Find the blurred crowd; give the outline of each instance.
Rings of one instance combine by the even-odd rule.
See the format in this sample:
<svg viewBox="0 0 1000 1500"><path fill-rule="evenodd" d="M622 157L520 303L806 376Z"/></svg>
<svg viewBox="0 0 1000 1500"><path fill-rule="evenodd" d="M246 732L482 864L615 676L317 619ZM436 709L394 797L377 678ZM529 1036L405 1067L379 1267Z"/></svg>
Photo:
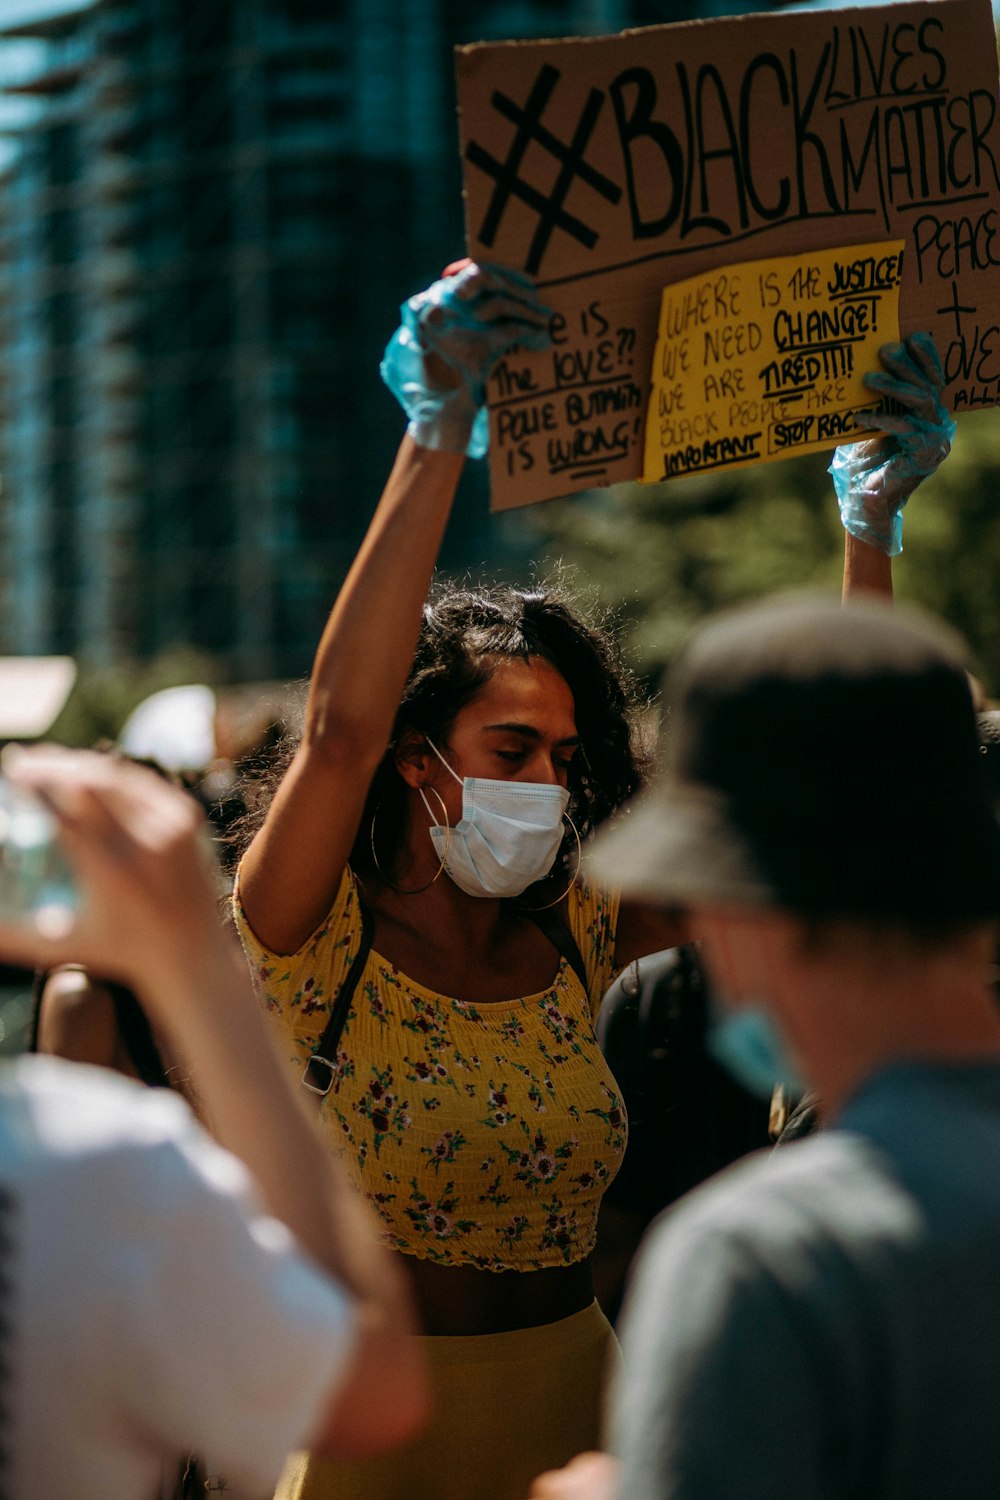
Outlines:
<svg viewBox="0 0 1000 1500"><path fill-rule="evenodd" d="M907 500L948 456L954 434L934 341L920 332L883 349L858 441L837 448L830 470L846 538L843 598L786 594L712 619L695 632L664 685L665 731L652 758L638 730L648 705L610 629L548 586L456 587L432 575L465 457L483 453L487 377L501 356L549 347L551 314L522 275L461 262L407 304L381 369L408 419L395 466L320 640L306 698L222 698L198 684L150 699L116 743L85 752L44 745L6 750L0 957L34 973L30 1047L0 1072L0 1383L6 1495L103 1500L225 1492L257 1500L661 1500L993 1496L1000 1490L992 1332L1000 1332L1000 1018L996 996L1000 865L1000 717L968 672L962 642L940 623L891 604ZM31 809L43 836L18 847L12 809ZM40 880L41 860L58 860L66 878Z"/></svg>

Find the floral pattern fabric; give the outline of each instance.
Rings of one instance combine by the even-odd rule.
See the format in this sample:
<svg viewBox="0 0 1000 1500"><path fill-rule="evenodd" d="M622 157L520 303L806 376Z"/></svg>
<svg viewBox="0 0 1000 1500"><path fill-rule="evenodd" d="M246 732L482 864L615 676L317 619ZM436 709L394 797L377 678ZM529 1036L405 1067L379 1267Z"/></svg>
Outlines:
<svg viewBox="0 0 1000 1500"><path fill-rule="evenodd" d="M569 895L569 922L585 963L588 993L564 958L549 989L528 997L478 1004L442 997L405 976L373 950L367 958L340 1041L336 1084L321 1104L321 1130L379 1216L387 1243L403 1252L449 1265L468 1264L488 1270L529 1270L576 1262L593 1249L599 1201L619 1167L628 1135L623 1102L597 1044L592 1019L613 975L616 901L579 880ZM361 941L361 923L356 880L347 870L329 916L295 955L272 955L257 941L234 894L235 917L263 1000L298 1078L319 1041L334 1000Z"/></svg>

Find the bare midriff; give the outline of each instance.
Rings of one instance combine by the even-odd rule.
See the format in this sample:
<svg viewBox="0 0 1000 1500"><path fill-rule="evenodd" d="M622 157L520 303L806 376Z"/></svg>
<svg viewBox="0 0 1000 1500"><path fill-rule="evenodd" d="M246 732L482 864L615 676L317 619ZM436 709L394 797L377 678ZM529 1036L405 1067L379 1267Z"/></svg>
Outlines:
<svg viewBox="0 0 1000 1500"><path fill-rule="evenodd" d="M446 1266L405 1255L400 1257L409 1273L424 1333L434 1336L480 1336L542 1325L568 1317L590 1305L594 1295L590 1258L572 1265L537 1270L492 1272L469 1266Z"/></svg>

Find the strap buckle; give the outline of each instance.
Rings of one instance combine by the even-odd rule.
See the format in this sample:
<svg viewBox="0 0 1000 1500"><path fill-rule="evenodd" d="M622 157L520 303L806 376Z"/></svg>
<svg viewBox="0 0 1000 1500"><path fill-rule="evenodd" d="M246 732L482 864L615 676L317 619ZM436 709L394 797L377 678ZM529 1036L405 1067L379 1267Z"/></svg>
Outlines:
<svg viewBox="0 0 1000 1500"><path fill-rule="evenodd" d="M301 1082L304 1087L323 1098L331 1091L336 1075L336 1065L327 1058L315 1053L307 1061L302 1073Z"/></svg>

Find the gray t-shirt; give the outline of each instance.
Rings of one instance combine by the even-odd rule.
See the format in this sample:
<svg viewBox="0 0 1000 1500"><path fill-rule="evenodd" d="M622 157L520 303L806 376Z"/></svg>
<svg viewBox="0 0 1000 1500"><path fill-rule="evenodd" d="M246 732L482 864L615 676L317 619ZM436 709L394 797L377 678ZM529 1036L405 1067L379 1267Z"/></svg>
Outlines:
<svg viewBox="0 0 1000 1500"><path fill-rule="evenodd" d="M648 1236L625 1314L625 1374L617 1392L611 1444L624 1463L620 1494L628 1500L812 1500L869 1496L878 1500L995 1500L1000 1494L1000 1064L936 1067L909 1063L878 1073L858 1091L829 1132L735 1166L662 1217Z"/></svg>

